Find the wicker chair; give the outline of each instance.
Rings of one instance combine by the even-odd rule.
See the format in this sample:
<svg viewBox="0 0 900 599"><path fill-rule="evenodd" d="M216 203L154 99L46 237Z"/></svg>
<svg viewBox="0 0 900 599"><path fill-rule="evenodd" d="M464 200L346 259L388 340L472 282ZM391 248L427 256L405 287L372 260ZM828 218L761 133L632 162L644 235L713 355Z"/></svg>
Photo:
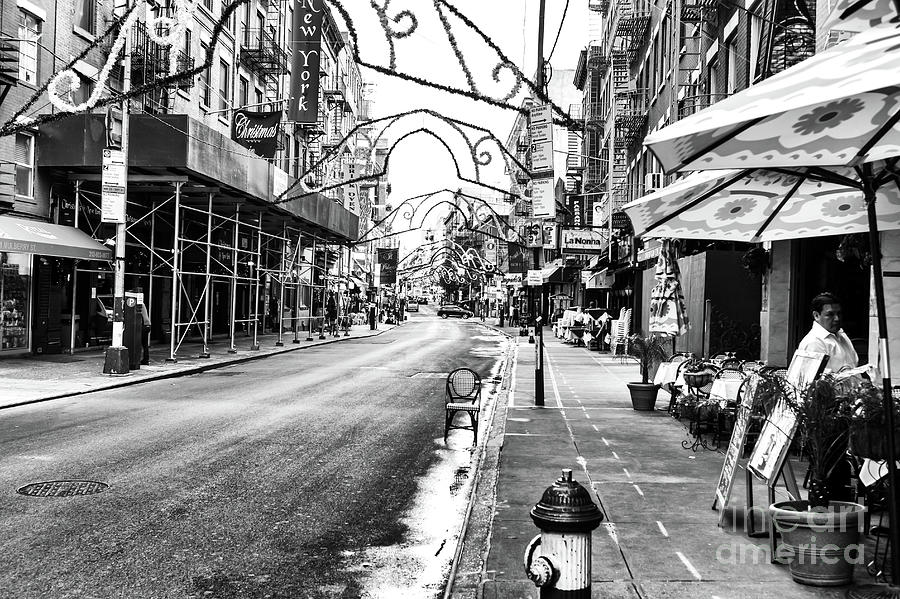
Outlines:
<svg viewBox="0 0 900 599"><path fill-rule="evenodd" d="M480 376L472 370L467 368L458 368L450 372L446 380L445 391L445 426L444 441L446 442L450 430L455 429L471 430L473 434L473 446L477 444L478 419L480 410L482 383ZM460 411L468 415L468 424L455 424L454 419Z"/></svg>

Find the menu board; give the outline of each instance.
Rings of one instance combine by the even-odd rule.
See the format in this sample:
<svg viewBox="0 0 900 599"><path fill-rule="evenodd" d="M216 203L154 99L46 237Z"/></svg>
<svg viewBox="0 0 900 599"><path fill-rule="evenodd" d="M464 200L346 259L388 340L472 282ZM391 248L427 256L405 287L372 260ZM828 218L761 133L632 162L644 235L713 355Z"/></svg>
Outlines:
<svg viewBox="0 0 900 599"><path fill-rule="evenodd" d="M726 450L723 464L716 490L716 501L720 509L724 509L727 504L733 486L735 474L740 456L745 442L754 400L758 376L752 374L742 385L734 426L729 444Z"/></svg>

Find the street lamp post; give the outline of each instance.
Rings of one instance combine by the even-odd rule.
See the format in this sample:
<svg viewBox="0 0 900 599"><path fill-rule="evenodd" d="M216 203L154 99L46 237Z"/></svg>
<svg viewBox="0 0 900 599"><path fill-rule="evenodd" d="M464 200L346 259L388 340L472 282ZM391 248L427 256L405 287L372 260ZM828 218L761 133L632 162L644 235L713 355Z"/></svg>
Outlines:
<svg viewBox="0 0 900 599"><path fill-rule="evenodd" d="M534 324L536 335L535 387L535 394L534 405L540 407L544 406L543 356L542 318L539 313L542 300L542 289L536 292L538 304L532 307L533 315L532 319ZM538 92L543 93L545 87L543 46L544 38L545 0L540 0L539 9L539 15L537 49L537 71L536 80ZM541 246L533 248L534 270L540 269L540 256Z"/></svg>

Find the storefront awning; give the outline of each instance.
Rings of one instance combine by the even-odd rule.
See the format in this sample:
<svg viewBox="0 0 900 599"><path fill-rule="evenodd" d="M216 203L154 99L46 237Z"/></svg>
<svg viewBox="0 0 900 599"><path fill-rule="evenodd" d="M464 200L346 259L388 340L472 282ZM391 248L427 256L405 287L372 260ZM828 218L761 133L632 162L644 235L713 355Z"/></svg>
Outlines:
<svg viewBox="0 0 900 599"><path fill-rule="evenodd" d="M546 267L541 270L542 282L545 283L549 282L550 278L558 271L563 267L560 266L549 266L551 267Z"/></svg>
<svg viewBox="0 0 900 599"><path fill-rule="evenodd" d="M112 249L101 244L82 231L73 227L53 224L12 217L0 216L0 252L25 253L91 260L111 260L113 256Z"/></svg>
<svg viewBox="0 0 900 599"><path fill-rule="evenodd" d="M607 269L594 273L582 273L590 276L585 277L584 282L586 289L608 289L612 288L615 278L608 273Z"/></svg>
<svg viewBox="0 0 900 599"><path fill-rule="evenodd" d="M368 286L366 282L357 277L351 275L350 280L350 281L362 290L366 290Z"/></svg>

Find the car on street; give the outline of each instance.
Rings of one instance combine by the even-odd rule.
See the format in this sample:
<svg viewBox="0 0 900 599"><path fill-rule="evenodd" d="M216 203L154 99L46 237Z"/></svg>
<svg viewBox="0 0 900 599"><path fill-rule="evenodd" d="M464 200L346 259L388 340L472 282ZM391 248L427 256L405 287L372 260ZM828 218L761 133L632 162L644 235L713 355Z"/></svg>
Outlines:
<svg viewBox="0 0 900 599"><path fill-rule="evenodd" d="M474 313L466 308L451 304L447 304L439 307L437 311L437 315L442 318L447 318L452 316L466 319L472 317Z"/></svg>
<svg viewBox="0 0 900 599"><path fill-rule="evenodd" d="M409 312L419 312L419 306L417 302L416 302L411 301L406 304L406 311Z"/></svg>

